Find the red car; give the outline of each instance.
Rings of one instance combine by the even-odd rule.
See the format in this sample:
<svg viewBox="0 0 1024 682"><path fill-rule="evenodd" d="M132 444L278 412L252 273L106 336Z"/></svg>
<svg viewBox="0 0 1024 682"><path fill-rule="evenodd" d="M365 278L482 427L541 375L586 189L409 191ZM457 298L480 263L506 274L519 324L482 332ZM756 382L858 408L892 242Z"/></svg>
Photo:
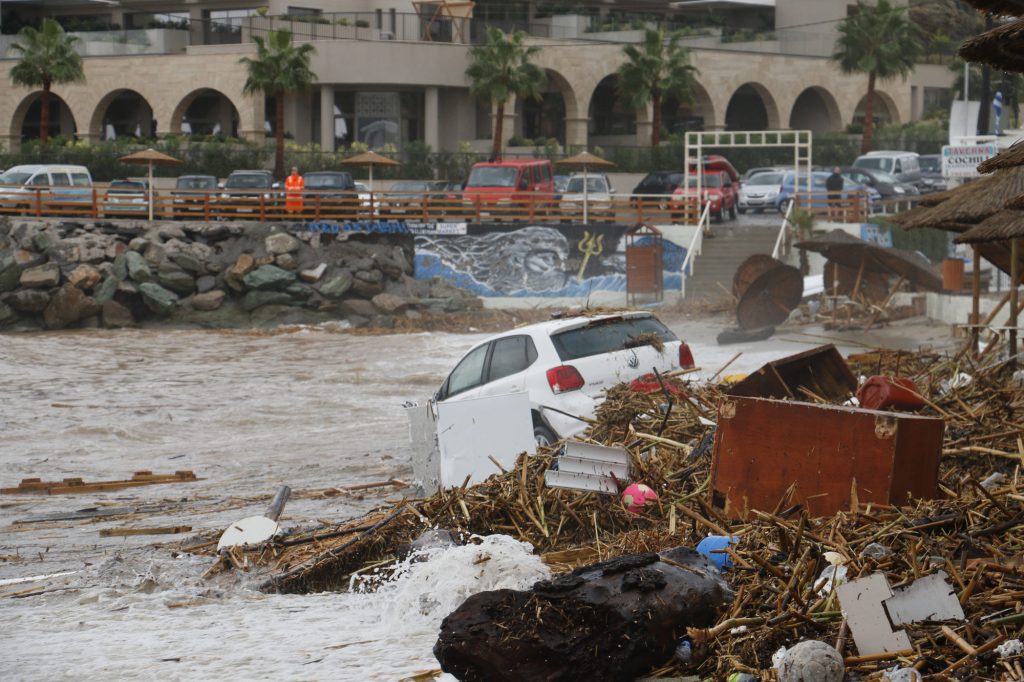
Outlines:
<svg viewBox="0 0 1024 682"><path fill-rule="evenodd" d="M727 212L731 220L737 217L737 207L739 195L739 182L732 179L726 171L705 171L701 178L701 212L706 204L710 203L710 215L721 222ZM696 173L689 174L687 190L680 186L673 193L673 197L678 197L680 204L687 195L691 196L697 191L698 181Z"/></svg>

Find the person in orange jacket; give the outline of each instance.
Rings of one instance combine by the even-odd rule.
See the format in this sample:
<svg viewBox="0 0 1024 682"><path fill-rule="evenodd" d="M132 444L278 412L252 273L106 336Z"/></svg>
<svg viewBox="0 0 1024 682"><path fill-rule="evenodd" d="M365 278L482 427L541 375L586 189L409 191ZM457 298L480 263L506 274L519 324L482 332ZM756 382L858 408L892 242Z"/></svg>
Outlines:
<svg viewBox="0 0 1024 682"><path fill-rule="evenodd" d="M302 211L303 207L303 199L304 179L299 173L297 167L293 167L289 176L285 179L286 199L286 210L291 213L297 213Z"/></svg>

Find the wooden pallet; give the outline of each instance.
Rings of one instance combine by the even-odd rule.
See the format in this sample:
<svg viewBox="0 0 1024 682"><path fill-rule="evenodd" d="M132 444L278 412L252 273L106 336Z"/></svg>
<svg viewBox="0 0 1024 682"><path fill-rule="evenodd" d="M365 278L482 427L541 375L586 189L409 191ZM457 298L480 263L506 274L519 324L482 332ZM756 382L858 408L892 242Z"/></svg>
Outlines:
<svg viewBox="0 0 1024 682"><path fill-rule="evenodd" d="M193 482L201 480L190 470L177 471L173 474L153 474L150 470L136 471L131 479L106 481L86 482L79 478L66 478L62 481L43 481L39 478L33 478L23 479L17 487L9 488L0 488L0 494L58 494L81 493L116 490L133 487L170 483Z"/></svg>

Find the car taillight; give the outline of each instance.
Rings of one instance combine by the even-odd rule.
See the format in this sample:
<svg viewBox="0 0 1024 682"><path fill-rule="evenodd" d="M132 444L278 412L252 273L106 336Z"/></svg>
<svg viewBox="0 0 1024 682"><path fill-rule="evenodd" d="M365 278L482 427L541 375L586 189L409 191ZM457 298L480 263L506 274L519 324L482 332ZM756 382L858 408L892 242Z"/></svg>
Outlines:
<svg viewBox="0 0 1024 682"><path fill-rule="evenodd" d="M584 380L576 368L570 365L563 365L547 370L547 380L552 390L555 394L581 389L584 385Z"/></svg>
<svg viewBox="0 0 1024 682"><path fill-rule="evenodd" d="M692 352L687 343L681 343L679 349L679 363L681 368L686 369L692 369L695 365L695 364Z"/></svg>

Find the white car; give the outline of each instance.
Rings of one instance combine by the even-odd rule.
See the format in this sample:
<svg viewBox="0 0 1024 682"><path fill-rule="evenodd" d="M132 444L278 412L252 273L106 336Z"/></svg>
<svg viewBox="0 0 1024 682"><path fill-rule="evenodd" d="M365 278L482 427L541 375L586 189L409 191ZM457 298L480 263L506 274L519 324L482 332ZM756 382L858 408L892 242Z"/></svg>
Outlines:
<svg viewBox="0 0 1024 682"><path fill-rule="evenodd" d="M781 188L785 173L781 171L764 171L753 174L741 187L738 202L738 211L742 214L748 210L760 212L765 209L773 209Z"/></svg>
<svg viewBox="0 0 1024 682"><path fill-rule="evenodd" d="M612 196L615 192L606 175L587 174L586 178L581 174L574 174L568 181L559 203L560 208L564 211L576 213L582 212L585 198L589 215L608 214L612 213ZM584 179L586 179L586 196L584 192Z"/></svg>
<svg viewBox="0 0 1024 682"><path fill-rule="evenodd" d="M621 382L634 380L656 369L664 373L694 366L690 348L648 311L627 313L569 317L529 325L494 336L472 348L454 368L435 395L436 402L443 403L526 391L529 398L536 442L540 445L547 445L583 431L588 425L576 417L594 417L596 407L605 397L605 390ZM652 334L661 341L661 351L651 344Z"/></svg>

